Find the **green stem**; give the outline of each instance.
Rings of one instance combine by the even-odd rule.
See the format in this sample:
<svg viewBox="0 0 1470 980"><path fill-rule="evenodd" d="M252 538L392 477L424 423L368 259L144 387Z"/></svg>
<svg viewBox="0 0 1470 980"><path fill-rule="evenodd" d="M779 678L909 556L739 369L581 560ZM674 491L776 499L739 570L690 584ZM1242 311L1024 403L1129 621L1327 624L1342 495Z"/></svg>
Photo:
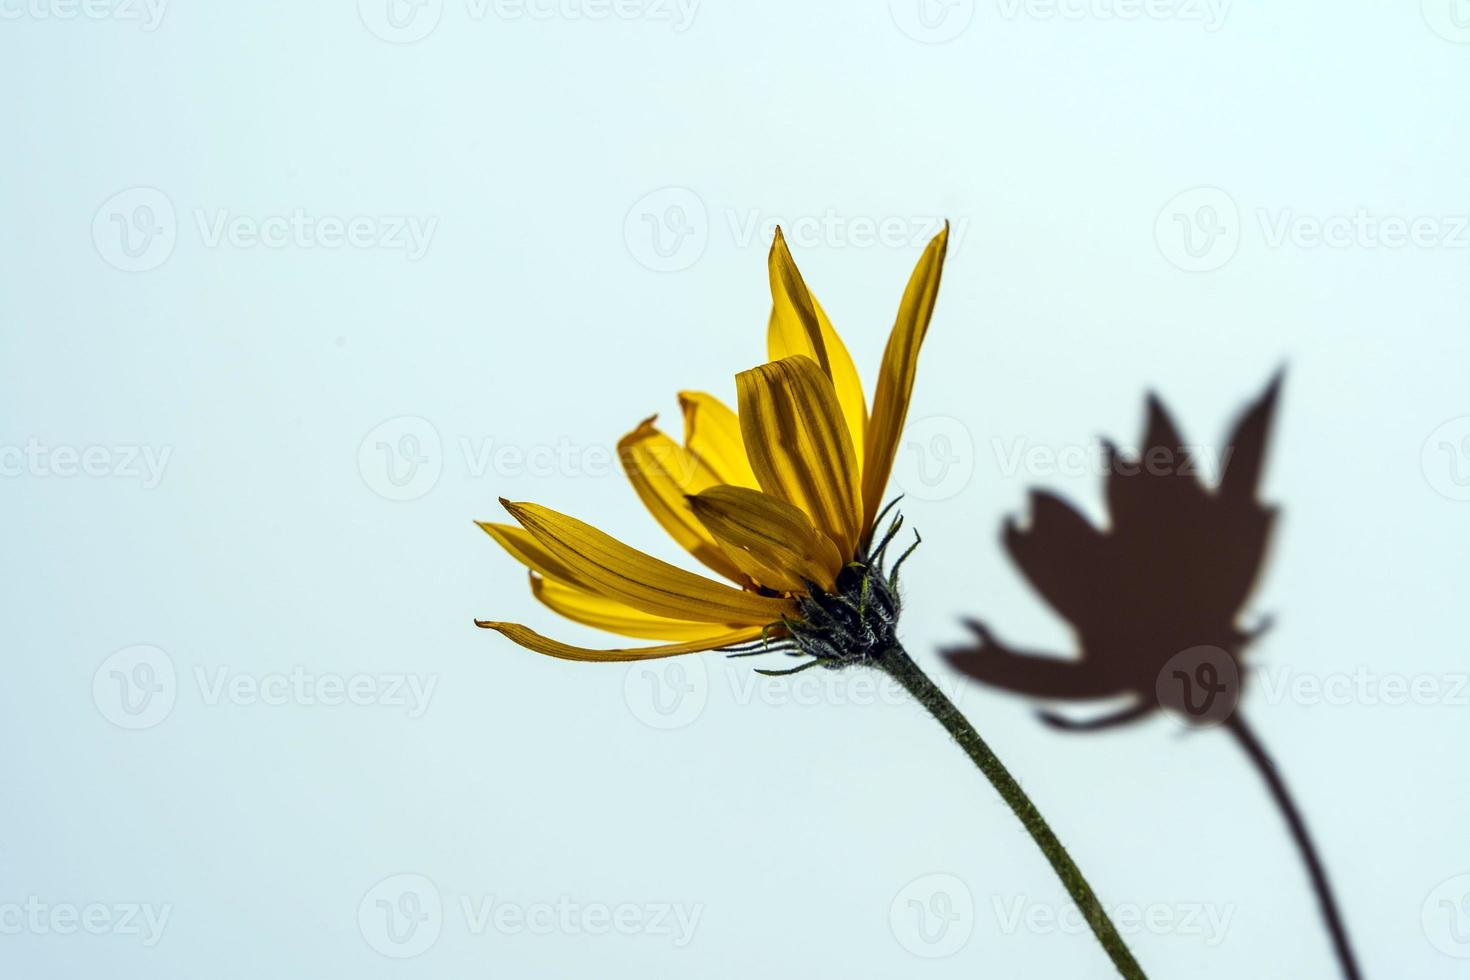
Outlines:
<svg viewBox="0 0 1470 980"><path fill-rule="evenodd" d="M967 719L901 647L895 646L877 658L874 664L894 678L949 732L1010 807L1052 866L1121 976L1134 980L1146 980L1146 976L1118 933L1089 884L1060 841L1025 792Z"/></svg>

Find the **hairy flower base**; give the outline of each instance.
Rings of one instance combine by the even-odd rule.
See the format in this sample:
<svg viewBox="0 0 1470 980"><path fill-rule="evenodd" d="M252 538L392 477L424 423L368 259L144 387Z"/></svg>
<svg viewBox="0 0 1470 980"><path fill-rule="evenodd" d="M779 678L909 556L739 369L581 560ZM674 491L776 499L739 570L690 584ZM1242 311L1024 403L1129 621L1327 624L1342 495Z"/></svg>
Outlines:
<svg viewBox="0 0 1470 980"><path fill-rule="evenodd" d="M891 572L884 569L886 551L903 524L901 515L895 518L881 540L860 559L846 564L837 576L834 591L828 592L814 586L798 600L798 617L781 620L782 636L731 649L731 656L747 656L775 652L812 658L799 666L784 670L757 670L766 675L786 675L817 666L836 669L858 664L871 664L898 645L897 627L901 606L898 584L899 567L919 543L917 533L915 542L894 563Z"/></svg>

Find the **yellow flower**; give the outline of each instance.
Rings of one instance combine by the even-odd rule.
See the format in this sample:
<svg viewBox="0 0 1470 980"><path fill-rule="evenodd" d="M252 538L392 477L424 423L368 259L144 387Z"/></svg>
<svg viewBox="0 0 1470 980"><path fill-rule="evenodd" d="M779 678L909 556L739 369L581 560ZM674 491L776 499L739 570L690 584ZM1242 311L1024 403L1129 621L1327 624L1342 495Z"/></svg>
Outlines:
<svg viewBox="0 0 1470 980"><path fill-rule="evenodd" d="M639 497L666 531L697 560L733 584L707 578L640 552L587 524L537 504L500 501L518 525L484 522L479 525L528 569L532 592L542 603L566 618L623 636L663 642L653 646L599 650L561 644L517 623L476 621L537 652L570 660L617 661L648 659L732 646L772 636L804 636L800 649L821 659L851 659L849 647L888 643L898 607L892 581L874 573L891 533L874 548L874 530L908 407L919 353L935 303L948 236L947 226L928 245L909 279L881 364L870 412L853 360L804 281L778 228L767 262L773 302L767 333L769 362L737 375L738 414L710 394L680 392L684 424L683 446L645 420L619 442L620 460ZM815 622L832 629L806 631Z"/></svg>

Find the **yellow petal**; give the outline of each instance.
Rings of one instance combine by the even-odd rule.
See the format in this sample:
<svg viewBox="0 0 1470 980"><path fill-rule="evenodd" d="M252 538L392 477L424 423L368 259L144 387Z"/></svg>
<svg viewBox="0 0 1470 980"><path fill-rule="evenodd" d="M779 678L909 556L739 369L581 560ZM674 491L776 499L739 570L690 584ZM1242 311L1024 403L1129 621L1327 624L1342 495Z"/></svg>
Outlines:
<svg viewBox="0 0 1470 980"><path fill-rule="evenodd" d="M622 662L660 658L719 648L760 638L762 631L759 627L742 629L699 640L648 647L599 650L573 646L549 639L524 626L513 623L476 620L476 626L497 631L519 645L540 653L561 659L580 661Z"/></svg>
<svg viewBox="0 0 1470 980"><path fill-rule="evenodd" d="M720 400L703 392L681 391L678 395L684 417L684 439L686 448L697 455L716 476L718 483L757 488L757 482L746 455L737 415Z"/></svg>
<svg viewBox="0 0 1470 980"><path fill-rule="evenodd" d="M740 419L747 455L763 490L802 509L836 543L845 559L855 555L861 512L857 469L850 438L831 382L812 359L800 355L769 363L736 375Z"/></svg>
<svg viewBox="0 0 1470 980"><path fill-rule="evenodd" d="M651 614L673 619L756 626L775 622L795 609L789 600L762 596L736 589L658 560L624 544L588 524L535 504L501 500L502 506L558 560L596 592Z"/></svg>
<svg viewBox="0 0 1470 980"><path fill-rule="evenodd" d="M826 591L833 592L835 579L843 564L842 556L829 537L815 527L803 511L784 501L759 491L730 486L711 487L691 499L692 509L737 564L759 584L778 591L806 593L812 581Z"/></svg>
<svg viewBox="0 0 1470 980"><path fill-rule="evenodd" d="M730 632L734 627L723 624L697 623L650 615L620 602L533 574L530 578L533 595L550 609L571 620L620 635L650 640L687 641L709 638Z"/></svg>
<svg viewBox="0 0 1470 980"><path fill-rule="evenodd" d="M747 580L740 568L727 557L690 508L686 498L720 482L711 469L698 457L655 428L651 417L618 442L618 452L625 472L641 500L659 523L684 549L712 570L742 584Z"/></svg>
<svg viewBox="0 0 1470 980"><path fill-rule="evenodd" d="M477 525L499 543L509 554L528 568L547 578L586 588L588 584L580 579L569 567L557 559L548 551L525 529L513 525L476 521Z"/></svg>
<svg viewBox="0 0 1470 980"><path fill-rule="evenodd" d="M929 243L910 277L882 361L874 398L872 415L868 427L862 480L864 543L872 534L871 524L880 508L905 420L914 381L919 351L927 330L936 300L947 245L948 223Z"/></svg>
<svg viewBox="0 0 1470 980"><path fill-rule="evenodd" d="M861 467L867 419L867 411L863 387L853 360L820 304L805 284L778 226L769 256L768 265L773 304L768 326L768 356L771 361L804 354L816 361L833 383L851 438L857 462Z"/></svg>

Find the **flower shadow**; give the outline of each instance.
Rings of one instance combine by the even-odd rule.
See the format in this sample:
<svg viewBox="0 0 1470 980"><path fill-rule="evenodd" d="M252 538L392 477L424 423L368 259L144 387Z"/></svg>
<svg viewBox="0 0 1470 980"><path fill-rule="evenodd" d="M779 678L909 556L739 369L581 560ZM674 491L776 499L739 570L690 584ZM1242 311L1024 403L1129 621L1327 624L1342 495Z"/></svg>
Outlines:
<svg viewBox="0 0 1470 980"><path fill-rule="evenodd" d="M1198 723L1222 722L1238 703L1242 681L1241 658L1248 644L1269 625L1266 621L1248 629L1239 624L1240 612L1259 576L1277 511L1257 499L1263 459L1283 375L1279 371L1262 394L1246 408L1218 455L1221 479L1213 490L1199 480L1200 458L1186 446L1162 401L1150 394L1141 453L1133 459L1106 442L1108 528L1098 529L1060 496L1033 490L1029 525L1006 522L1002 539L1007 552L1035 590L1073 627L1080 653L1074 660L1013 647L998 639L982 621L969 621L976 642L944 651L951 665L983 684L1042 699L1077 700L1129 697L1132 703L1119 712L1080 722L1048 711L1040 716L1054 727L1088 732L1142 718L1163 707Z"/></svg>

